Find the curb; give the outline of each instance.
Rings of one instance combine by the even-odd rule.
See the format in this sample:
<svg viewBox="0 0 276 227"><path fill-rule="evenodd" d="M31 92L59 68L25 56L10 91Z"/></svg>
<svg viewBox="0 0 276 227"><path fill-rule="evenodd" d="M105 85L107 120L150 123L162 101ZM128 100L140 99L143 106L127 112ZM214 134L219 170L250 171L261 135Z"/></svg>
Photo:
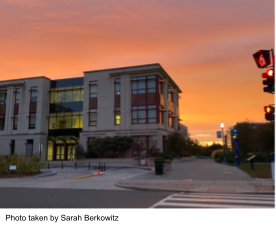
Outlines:
<svg viewBox="0 0 276 227"><path fill-rule="evenodd" d="M36 177L45 177L55 175L57 174L57 172L53 170L49 170L52 172L48 173L43 173L42 171L42 174L38 176L33 176Z"/></svg>
<svg viewBox="0 0 276 227"><path fill-rule="evenodd" d="M204 193L217 194L216 192L209 192L195 191L183 190L179 189L163 188L151 188L136 186L127 186L122 184L118 181L114 183L114 184L119 187L129 189L133 189L145 191L162 191L177 192L194 193ZM275 193L273 192L265 192L259 191L261 192L255 191L257 192L247 192L239 193L241 192L228 193L220 192L219 194L256 194L271 195L275 195Z"/></svg>

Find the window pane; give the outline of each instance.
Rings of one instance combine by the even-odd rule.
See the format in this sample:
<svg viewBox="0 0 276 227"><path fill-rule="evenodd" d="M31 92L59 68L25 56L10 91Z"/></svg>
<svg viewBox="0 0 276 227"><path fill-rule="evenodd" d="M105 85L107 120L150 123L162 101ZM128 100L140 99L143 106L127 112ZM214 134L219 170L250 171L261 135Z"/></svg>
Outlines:
<svg viewBox="0 0 276 227"><path fill-rule="evenodd" d="M138 83L135 81L133 81L132 84L132 89L137 89L138 87Z"/></svg>
<svg viewBox="0 0 276 227"><path fill-rule="evenodd" d="M81 114L80 119L80 126L78 127L82 128L83 126L83 116Z"/></svg>
<svg viewBox="0 0 276 227"><path fill-rule="evenodd" d="M57 125L56 129L64 129L64 123L65 125L64 118L63 117L59 117L58 115L57 120Z"/></svg>
<svg viewBox="0 0 276 227"><path fill-rule="evenodd" d="M138 118L146 118L146 110L139 110L138 113Z"/></svg>
<svg viewBox="0 0 276 227"><path fill-rule="evenodd" d="M138 106L138 109L146 109L146 106Z"/></svg>
<svg viewBox="0 0 276 227"><path fill-rule="evenodd" d="M47 156L47 160L51 161L53 158L53 143L50 141L48 141L48 145Z"/></svg>
<svg viewBox="0 0 276 227"><path fill-rule="evenodd" d="M135 119L138 117L137 111L132 111L132 118Z"/></svg>
<svg viewBox="0 0 276 227"><path fill-rule="evenodd" d="M141 76L136 78L139 80L143 80L147 78L145 76Z"/></svg>
<svg viewBox="0 0 276 227"><path fill-rule="evenodd" d="M50 103L56 103L57 101L57 92L51 92L51 99Z"/></svg>
<svg viewBox="0 0 276 227"><path fill-rule="evenodd" d="M148 80L147 83L148 88L155 88L156 82L155 84L155 80Z"/></svg>
<svg viewBox="0 0 276 227"><path fill-rule="evenodd" d="M63 91L59 91L58 94L58 101L56 102L61 103L65 101L65 92Z"/></svg>
<svg viewBox="0 0 276 227"><path fill-rule="evenodd" d="M90 112L96 112L98 110L96 109L90 109Z"/></svg>
<svg viewBox="0 0 276 227"><path fill-rule="evenodd" d="M90 97L97 97L97 93L93 93L95 94L90 94Z"/></svg>
<svg viewBox="0 0 276 227"><path fill-rule="evenodd" d="M145 87L145 81L138 81L138 89L144 89Z"/></svg>
<svg viewBox="0 0 276 227"><path fill-rule="evenodd" d="M132 123L136 123L134 124L138 123L137 120L138 119L134 119L133 118Z"/></svg>
<svg viewBox="0 0 276 227"><path fill-rule="evenodd" d="M120 81L119 77L118 79L115 79L115 82L120 82Z"/></svg>
<svg viewBox="0 0 276 227"><path fill-rule="evenodd" d="M72 102L73 98L72 100L72 90L67 90L69 91L65 91L65 102Z"/></svg>
<svg viewBox="0 0 276 227"><path fill-rule="evenodd" d="M155 88L151 88L147 90L149 94L150 93L155 93L156 89L155 91Z"/></svg>
<svg viewBox="0 0 276 227"><path fill-rule="evenodd" d="M72 128L79 128L80 126L80 120L79 116L73 116L72 119Z"/></svg>
<svg viewBox="0 0 276 227"><path fill-rule="evenodd" d="M97 93L97 86L92 85L91 87L90 85L90 93Z"/></svg>
<svg viewBox="0 0 276 227"><path fill-rule="evenodd" d="M138 106L132 106L132 109L138 109Z"/></svg>
<svg viewBox="0 0 276 227"><path fill-rule="evenodd" d="M148 118L152 118L156 117L156 110L148 110Z"/></svg>
<svg viewBox="0 0 276 227"><path fill-rule="evenodd" d="M71 128L72 127L71 120L71 116L65 116L64 120L65 118L65 128Z"/></svg>
<svg viewBox="0 0 276 227"><path fill-rule="evenodd" d="M156 122L156 118L149 118L148 121L150 123L155 123Z"/></svg>
<svg viewBox="0 0 276 227"><path fill-rule="evenodd" d="M83 101L83 89L81 89L80 92L80 101Z"/></svg>
<svg viewBox="0 0 276 227"><path fill-rule="evenodd" d="M73 102L80 101L80 90L73 90Z"/></svg>
<svg viewBox="0 0 276 227"><path fill-rule="evenodd" d="M156 108L156 105L148 105L148 107L149 109L154 108Z"/></svg>
<svg viewBox="0 0 276 227"><path fill-rule="evenodd" d="M97 113L90 113L90 121L96 121L97 119Z"/></svg>
<svg viewBox="0 0 276 227"><path fill-rule="evenodd" d="M132 94L137 94L137 90L132 90Z"/></svg>
<svg viewBox="0 0 276 227"><path fill-rule="evenodd" d="M49 129L56 129L56 117L50 117L49 120Z"/></svg>
<svg viewBox="0 0 276 227"><path fill-rule="evenodd" d="M138 119L138 123L146 123L146 119Z"/></svg>
<svg viewBox="0 0 276 227"><path fill-rule="evenodd" d="M90 84L94 84L97 85L97 81L90 81Z"/></svg>
<svg viewBox="0 0 276 227"><path fill-rule="evenodd" d="M155 78L155 75L151 76L147 76L147 79L150 79Z"/></svg>
<svg viewBox="0 0 276 227"><path fill-rule="evenodd" d="M145 89L139 89L138 92L140 94L145 93Z"/></svg>
<svg viewBox="0 0 276 227"><path fill-rule="evenodd" d="M90 122L90 126L96 126L96 122Z"/></svg>

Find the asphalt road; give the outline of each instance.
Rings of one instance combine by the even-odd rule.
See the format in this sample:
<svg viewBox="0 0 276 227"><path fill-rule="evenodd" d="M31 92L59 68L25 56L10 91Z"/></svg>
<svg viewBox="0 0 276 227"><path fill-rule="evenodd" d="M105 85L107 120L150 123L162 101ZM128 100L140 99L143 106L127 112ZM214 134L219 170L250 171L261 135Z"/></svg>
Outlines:
<svg viewBox="0 0 276 227"><path fill-rule="evenodd" d="M151 191L125 190L96 190L74 189L61 189L27 188L0 188L0 208L148 208L160 200L172 194L171 192Z"/></svg>

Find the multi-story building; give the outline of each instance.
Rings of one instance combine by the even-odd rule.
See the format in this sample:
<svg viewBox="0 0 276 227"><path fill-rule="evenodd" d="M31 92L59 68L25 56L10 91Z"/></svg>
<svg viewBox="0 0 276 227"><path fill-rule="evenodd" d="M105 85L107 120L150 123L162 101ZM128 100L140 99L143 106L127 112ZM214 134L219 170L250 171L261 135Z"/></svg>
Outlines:
<svg viewBox="0 0 276 227"><path fill-rule="evenodd" d="M55 80L44 77L38 77L4 81L0 81L0 154L8 154L21 153L30 155L39 151L39 143L43 147L41 155L42 160L70 160L70 150L74 154L75 145L79 143L85 148L90 141L97 137L130 136L135 140L144 145L145 152L154 147L163 151L169 133L180 130L179 117L179 94L181 90L159 64L144 65L91 71L85 71L83 77ZM124 152L124 157L131 157L134 151Z"/></svg>

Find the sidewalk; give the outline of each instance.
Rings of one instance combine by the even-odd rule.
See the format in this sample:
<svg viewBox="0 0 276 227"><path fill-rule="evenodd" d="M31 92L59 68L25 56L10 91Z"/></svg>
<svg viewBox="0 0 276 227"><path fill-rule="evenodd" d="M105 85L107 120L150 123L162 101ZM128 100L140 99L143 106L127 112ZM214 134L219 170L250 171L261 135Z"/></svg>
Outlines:
<svg viewBox="0 0 276 227"><path fill-rule="evenodd" d="M117 181L115 184L120 187L132 189L151 190L160 190L180 192L190 192L213 193L251 193L274 194L274 181L271 179L254 179L236 167L216 163L212 160L194 160L194 161L178 163L172 163L172 170L164 172L164 175L155 175L154 169L151 171L139 174L135 176Z"/></svg>

